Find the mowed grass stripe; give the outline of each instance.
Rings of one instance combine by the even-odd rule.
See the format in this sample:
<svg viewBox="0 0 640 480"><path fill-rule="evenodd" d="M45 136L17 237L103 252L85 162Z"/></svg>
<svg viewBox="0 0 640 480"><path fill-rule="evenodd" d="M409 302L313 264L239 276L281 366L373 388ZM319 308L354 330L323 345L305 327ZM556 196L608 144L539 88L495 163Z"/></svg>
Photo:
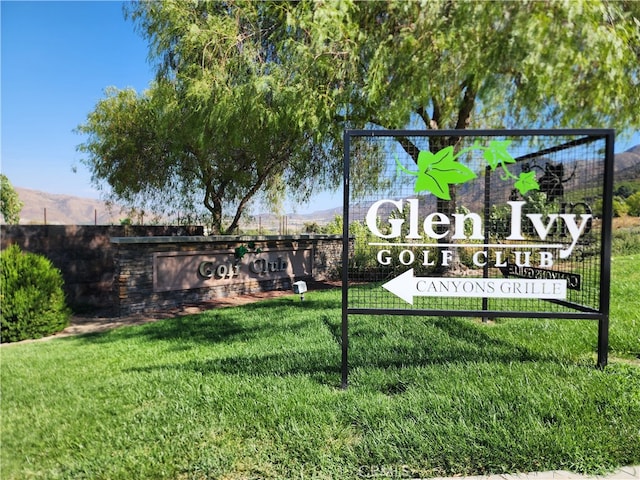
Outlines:
<svg viewBox="0 0 640 480"><path fill-rule="evenodd" d="M2 364L1 478L138 479L185 478L360 478L382 473L388 477L456 475L562 469L595 474L624 465L640 464L640 346L637 256L615 257L611 323L611 364L603 372L594 368L597 330L595 322L547 320L504 320L486 325L477 319L353 316L350 327L350 388L340 390L340 291L308 292L303 303L294 295L242 307L230 308L97 334L3 347L0 352Z"/></svg>

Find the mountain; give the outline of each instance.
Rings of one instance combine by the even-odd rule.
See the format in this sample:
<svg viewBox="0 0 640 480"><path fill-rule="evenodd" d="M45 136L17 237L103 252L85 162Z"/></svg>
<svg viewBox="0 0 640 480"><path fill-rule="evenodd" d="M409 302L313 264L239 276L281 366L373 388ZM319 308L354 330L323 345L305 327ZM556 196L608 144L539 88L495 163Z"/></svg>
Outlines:
<svg viewBox="0 0 640 480"><path fill-rule="evenodd" d="M640 180L640 144L621 153L615 154L615 173L614 177L616 182L627 180Z"/></svg>
<svg viewBox="0 0 640 480"><path fill-rule="evenodd" d="M13 187L24 205L20 214L20 224L78 225L105 225L118 224L128 215L118 206L109 206L103 201L96 199L85 198L62 194L55 194L19 187ZM306 214L298 214L294 213L286 214L286 226L289 231L300 231L306 222L315 222L321 225L328 223L334 219L335 215L342 215L342 206ZM263 213L253 217L249 222L243 222L243 226L256 229L260 228L267 233L277 233L281 217L270 213Z"/></svg>
<svg viewBox="0 0 640 480"><path fill-rule="evenodd" d="M558 175L563 179L561 184L556 188L556 172L550 169L552 173L548 174L536 169L537 180L541 183L546 175L547 181L552 184L551 189L561 189L570 199L570 192L590 188L599 189L603 185L604 171L598 168L594 173L591 168L585 168L583 160L576 159L572 161L565 161L563 169ZM614 191L622 182L634 185L640 185L640 144L625 151L614 155ZM484 191L469 184L460 185L457 192L458 205L463 205L473 211L481 211L484 205ZM507 201L512 187L502 181L499 174L493 174L490 179L490 190L494 196L492 201ZM539 167L549 161L554 162L546 157L539 157ZM581 175L572 175L577 171L582 171Z"/></svg>
<svg viewBox="0 0 640 480"><path fill-rule="evenodd" d="M103 225L118 224L126 215L119 214L119 208L115 208L111 212L105 202L95 199L77 197L69 195L55 194L18 187L13 187L24 205L20 214L20 224L43 224L90 225L94 224Z"/></svg>
<svg viewBox="0 0 640 480"><path fill-rule="evenodd" d="M127 216L116 206L110 210L105 202L95 199L84 198L68 195L48 193L19 187L14 187L24 205L20 215L22 224L44 224L46 215L46 224L66 224L89 225L96 223L100 225L119 224L121 219ZM615 183L623 181L640 181L640 144L615 155ZM331 222L338 215L342 215L342 207L320 210L307 214L286 213L286 228L290 231L299 231L303 226L305 222L315 222L321 225ZM282 228L281 217L273 214L264 213L255 216L250 223L252 228L263 230L267 233L273 233ZM482 198L469 197L465 199L466 206L482 205ZM463 197L465 193L461 191L459 196ZM597 177L593 181L601 181ZM571 188L570 183L566 189Z"/></svg>

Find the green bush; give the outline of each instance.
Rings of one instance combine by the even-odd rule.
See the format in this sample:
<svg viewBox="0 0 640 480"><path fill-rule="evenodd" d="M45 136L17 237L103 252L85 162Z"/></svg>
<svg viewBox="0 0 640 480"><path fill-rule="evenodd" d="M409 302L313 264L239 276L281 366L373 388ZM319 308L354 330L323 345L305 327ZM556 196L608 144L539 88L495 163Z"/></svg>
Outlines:
<svg viewBox="0 0 640 480"><path fill-rule="evenodd" d="M640 216L640 190L627 198L626 202L629 208L628 215L636 216Z"/></svg>
<svg viewBox="0 0 640 480"><path fill-rule="evenodd" d="M45 257L30 253L23 253L18 246L12 245L0 254L0 336L3 343L41 337L55 333L65 328L69 323L70 311L66 304L61 273Z"/></svg>
<svg viewBox="0 0 640 480"><path fill-rule="evenodd" d="M622 217L628 214L629 210L629 207L624 199L616 195L613 199L613 209L614 217Z"/></svg>

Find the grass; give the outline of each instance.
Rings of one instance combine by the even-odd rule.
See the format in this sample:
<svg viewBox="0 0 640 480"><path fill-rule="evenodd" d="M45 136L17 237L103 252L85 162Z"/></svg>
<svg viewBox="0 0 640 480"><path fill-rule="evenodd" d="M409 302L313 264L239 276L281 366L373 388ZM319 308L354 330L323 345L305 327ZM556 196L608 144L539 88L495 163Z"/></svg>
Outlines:
<svg viewBox="0 0 640 480"><path fill-rule="evenodd" d="M566 469L597 474L623 465L640 464L640 285L639 254L614 258L609 367L595 370L596 326L594 322L546 320L503 320L486 326L474 319L352 316L350 328L350 388L340 390L340 291L308 292L304 304L294 295L235 308L227 308L99 334L5 346L0 349L2 382L0 472L1 479L88 479L403 478Z"/></svg>

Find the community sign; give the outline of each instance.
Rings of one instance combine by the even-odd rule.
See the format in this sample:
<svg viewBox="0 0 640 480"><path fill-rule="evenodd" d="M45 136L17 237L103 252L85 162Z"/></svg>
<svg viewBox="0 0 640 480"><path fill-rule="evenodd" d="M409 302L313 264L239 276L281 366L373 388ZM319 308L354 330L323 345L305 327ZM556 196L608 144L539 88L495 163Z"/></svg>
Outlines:
<svg viewBox="0 0 640 480"><path fill-rule="evenodd" d="M343 383L346 387L348 367L348 315L367 314L480 317L485 320L500 317L587 319L599 321L598 366L605 366L607 361L613 171L613 130L582 130L421 131L345 130L342 348L343 352Z"/></svg>

